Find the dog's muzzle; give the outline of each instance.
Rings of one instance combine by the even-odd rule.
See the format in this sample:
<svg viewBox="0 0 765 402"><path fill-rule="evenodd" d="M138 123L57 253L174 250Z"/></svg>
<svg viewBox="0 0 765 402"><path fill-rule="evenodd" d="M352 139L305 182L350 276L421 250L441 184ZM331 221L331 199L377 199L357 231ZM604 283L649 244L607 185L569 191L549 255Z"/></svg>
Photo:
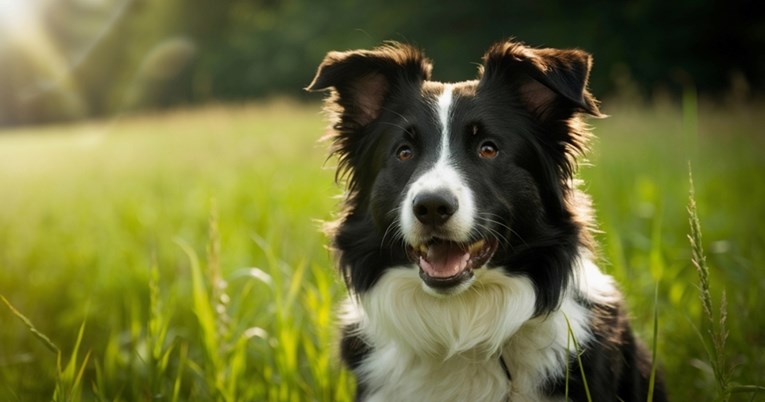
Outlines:
<svg viewBox="0 0 765 402"><path fill-rule="evenodd" d="M427 286L440 293L453 293L452 290L472 279L474 270L482 267L490 260L497 248L497 239L482 239L472 243L460 243L442 239L434 238L428 242L408 247L408 257L420 267L420 277Z"/></svg>

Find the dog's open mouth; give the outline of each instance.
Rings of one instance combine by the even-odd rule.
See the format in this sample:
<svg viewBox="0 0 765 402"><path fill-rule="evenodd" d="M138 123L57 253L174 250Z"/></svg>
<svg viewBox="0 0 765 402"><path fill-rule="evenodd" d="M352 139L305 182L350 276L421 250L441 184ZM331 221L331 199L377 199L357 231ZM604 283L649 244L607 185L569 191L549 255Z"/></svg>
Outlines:
<svg viewBox="0 0 765 402"><path fill-rule="evenodd" d="M409 258L420 266L420 276L425 283L432 288L442 289L449 288L460 284L473 276L472 270L484 266L493 255L497 247L497 239L482 239L472 243L461 243L435 238L425 243L408 247Z"/></svg>

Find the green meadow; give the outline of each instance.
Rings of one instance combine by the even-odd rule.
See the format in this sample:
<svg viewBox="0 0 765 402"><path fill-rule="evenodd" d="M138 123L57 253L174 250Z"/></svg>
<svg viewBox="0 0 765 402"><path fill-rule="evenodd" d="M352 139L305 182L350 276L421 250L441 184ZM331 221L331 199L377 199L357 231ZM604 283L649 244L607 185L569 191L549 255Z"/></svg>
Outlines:
<svg viewBox="0 0 765 402"><path fill-rule="evenodd" d="M326 144L318 141L326 126L319 105L277 101L263 104L214 106L98 121L0 131L0 329L0 401L351 401L354 380L340 367L335 348L334 308L346 293L332 263L321 228L337 208L342 188L334 183L334 160L327 159ZM579 173L596 207L603 270L615 276L625 293L636 330L657 354L673 401L765 401L765 393L755 391L765 384L765 248L765 112L761 103L714 107L687 96L681 104L665 102L639 106L617 102L603 104L609 118L590 121L598 138ZM693 264L689 220L689 164L692 173L706 259L710 312L705 313L698 271Z"/></svg>

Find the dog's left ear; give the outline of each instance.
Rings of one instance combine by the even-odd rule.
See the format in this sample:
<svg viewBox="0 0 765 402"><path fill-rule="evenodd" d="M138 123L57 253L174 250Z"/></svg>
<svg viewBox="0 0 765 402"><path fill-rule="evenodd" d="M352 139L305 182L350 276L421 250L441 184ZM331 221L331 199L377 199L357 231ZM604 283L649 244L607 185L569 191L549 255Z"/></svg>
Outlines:
<svg viewBox="0 0 765 402"><path fill-rule="evenodd" d="M332 90L332 96L329 100L330 111L337 113L343 126L348 127L365 126L379 117L384 103L389 94L405 85L419 86L425 80L429 78L432 67L429 61L417 49L408 45L391 42L383 46L370 50L361 50L342 52L329 52L320 65L313 81L305 90L312 91ZM340 110L334 107L335 105L340 106Z"/></svg>
<svg viewBox="0 0 765 402"><path fill-rule="evenodd" d="M581 50L539 49L529 48L520 43L504 42L492 46L483 57L479 88L497 80L512 85L512 89L518 92L522 100L530 110L543 120L551 116L552 110L568 109L570 113L582 112L599 117L603 116L598 109L598 102L587 89L588 78L592 63L591 55Z"/></svg>

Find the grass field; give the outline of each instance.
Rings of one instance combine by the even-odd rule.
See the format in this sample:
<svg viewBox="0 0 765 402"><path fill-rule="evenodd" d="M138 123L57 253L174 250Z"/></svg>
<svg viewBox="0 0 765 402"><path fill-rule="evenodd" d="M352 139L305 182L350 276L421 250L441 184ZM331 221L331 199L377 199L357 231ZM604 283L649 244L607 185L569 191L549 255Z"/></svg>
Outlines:
<svg viewBox="0 0 765 402"><path fill-rule="evenodd" d="M353 380L339 367L334 348L333 308L345 292L332 266L319 221L331 219L340 190L333 182L332 160L325 163L327 145L316 143L325 125L318 106L276 102L264 105L220 106L97 122L0 131L0 293L9 303L0 303L0 401L72 400L171 401L349 401ZM610 118L591 122L599 138L581 174L598 210L603 269L616 276L626 294L636 330L652 345L654 322L658 322L657 350L674 401L724 400L705 346L711 348L688 237L688 161L692 166L715 312L720 307L723 288L727 296L727 364L736 383L765 385L765 230L760 226L765 219L765 108L758 104L725 108L699 107L691 97L681 106L664 104L641 107L604 104ZM765 394L735 393L730 400L765 401Z"/></svg>

